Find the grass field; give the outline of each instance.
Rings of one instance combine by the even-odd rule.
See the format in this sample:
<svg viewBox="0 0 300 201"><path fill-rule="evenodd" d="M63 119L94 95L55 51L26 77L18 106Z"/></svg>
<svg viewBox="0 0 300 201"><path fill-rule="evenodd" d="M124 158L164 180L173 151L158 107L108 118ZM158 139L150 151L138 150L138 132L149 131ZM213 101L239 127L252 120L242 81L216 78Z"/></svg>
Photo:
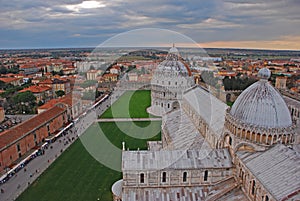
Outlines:
<svg viewBox="0 0 300 201"><path fill-rule="evenodd" d="M91 201L95 200L110 201L112 200L111 189L112 184L121 178L121 173L107 168L92 157L85 148L80 140L77 140L42 174L40 178L29 187L17 200L20 201ZM121 146L122 141L126 141L126 147L130 147L130 149L146 149L146 143L149 139L138 139L128 136L118 128L115 123L110 122L108 123L100 123L100 127L108 140L114 145L119 148L119 154L115 155L107 155L121 163ZM147 128L148 131L141 132L138 127L133 125L138 125L142 128L148 126L150 122L122 122L120 127L125 128L132 133L139 132L140 138L144 138L147 133L152 129L156 127L160 127L161 122L152 122L152 127ZM83 136L83 141L87 139L93 140L100 130L98 125L94 124L89 128ZM150 139L150 140L160 140L160 133ZM104 146L99 146L103 149L107 148ZM109 150L105 150L109 153Z"/></svg>
<svg viewBox="0 0 300 201"><path fill-rule="evenodd" d="M152 93L148 90L139 90L137 91L128 91L123 94L111 107L102 114L100 118L130 118L145 118L152 117L152 116L148 114L146 110L151 104L151 100L150 93Z"/></svg>
<svg viewBox="0 0 300 201"><path fill-rule="evenodd" d="M89 127L85 133L79 138L82 140L77 140L49 167L16 201L90 201L95 200L112 201L111 185L122 177L121 173L106 167L96 160L97 156L93 157L89 154L94 152L99 156L109 160L113 159L113 165L121 166L121 152L122 142L125 141L130 150L142 149L146 149L146 142L150 140L160 140L160 133L155 133L160 130L161 122L120 122L116 123L112 122L102 123L98 124L96 123ZM145 115L144 112L136 112L140 106L145 108L145 99L149 105L150 94L149 90L136 93L130 101L134 107L131 110L131 114L137 115L134 117L141 117L137 114ZM150 133L153 137L145 140ZM135 134L136 137L132 137L126 134ZM115 147L115 152L111 151L111 147ZM126 92L125 97L130 97ZM126 101L122 95L123 101ZM90 148L87 151L86 146Z"/></svg>

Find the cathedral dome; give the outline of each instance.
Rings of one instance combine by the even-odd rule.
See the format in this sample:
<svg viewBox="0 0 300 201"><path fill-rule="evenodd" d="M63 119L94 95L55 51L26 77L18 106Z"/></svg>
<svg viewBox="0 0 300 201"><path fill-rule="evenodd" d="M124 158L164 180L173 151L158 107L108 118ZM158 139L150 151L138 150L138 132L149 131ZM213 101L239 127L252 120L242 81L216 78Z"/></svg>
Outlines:
<svg viewBox="0 0 300 201"><path fill-rule="evenodd" d="M258 76L261 77L259 81L253 84L241 93L233 105L229 113L238 120L239 120L243 123L251 125L256 126L267 128L279 128L288 127L292 125L291 116L287 106L280 93L273 87L267 81L271 74L267 68L264 68L259 71Z"/></svg>

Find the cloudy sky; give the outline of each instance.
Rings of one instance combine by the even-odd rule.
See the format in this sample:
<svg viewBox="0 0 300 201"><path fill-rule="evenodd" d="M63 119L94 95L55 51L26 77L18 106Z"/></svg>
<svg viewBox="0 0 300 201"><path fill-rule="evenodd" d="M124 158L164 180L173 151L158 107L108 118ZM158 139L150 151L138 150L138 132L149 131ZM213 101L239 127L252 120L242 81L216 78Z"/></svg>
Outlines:
<svg viewBox="0 0 300 201"><path fill-rule="evenodd" d="M37 48L60 47L93 47L114 36L134 29L155 28L163 28L186 35L204 47L264 48L269 49L293 49L300 50L300 0L190 0L186 1L170 0L66 0L0 0L0 48Z"/></svg>

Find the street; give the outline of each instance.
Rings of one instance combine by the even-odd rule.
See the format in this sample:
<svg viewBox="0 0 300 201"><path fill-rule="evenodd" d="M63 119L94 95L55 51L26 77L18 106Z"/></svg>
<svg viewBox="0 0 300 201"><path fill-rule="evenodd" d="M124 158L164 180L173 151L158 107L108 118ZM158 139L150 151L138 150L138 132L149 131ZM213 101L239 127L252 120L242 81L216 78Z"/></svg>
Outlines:
<svg viewBox="0 0 300 201"><path fill-rule="evenodd" d="M88 111L79 117L79 119L65 134L58 138L55 142L48 144L48 148L45 150L45 154L35 158L31 161L11 178L6 182L0 186L1 189L3 190L0 195L0 201L7 201L16 200L16 198L40 176L64 151L93 123L97 120L98 116L107 110L111 104L118 99L114 97L112 101L110 96L101 103L95 108ZM123 93L121 92L117 92L117 98Z"/></svg>

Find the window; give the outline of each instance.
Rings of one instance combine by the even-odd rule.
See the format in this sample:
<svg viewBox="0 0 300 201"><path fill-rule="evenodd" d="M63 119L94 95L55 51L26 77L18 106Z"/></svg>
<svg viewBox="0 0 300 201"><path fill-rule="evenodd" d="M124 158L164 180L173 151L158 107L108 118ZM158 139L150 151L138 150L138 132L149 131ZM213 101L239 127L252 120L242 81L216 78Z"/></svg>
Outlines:
<svg viewBox="0 0 300 201"><path fill-rule="evenodd" d="M141 173L140 176L140 183L144 183L144 173Z"/></svg>
<svg viewBox="0 0 300 201"><path fill-rule="evenodd" d="M20 144L17 144L17 151L20 152L21 151L20 146ZM25 146L26 146L26 145L25 144Z"/></svg>
<svg viewBox="0 0 300 201"><path fill-rule="evenodd" d="M265 196L265 201L269 201L268 195Z"/></svg>
<svg viewBox="0 0 300 201"><path fill-rule="evenodd" d="M232 145L232 139L233 138L229 137L229 145Z"/></svg>
<svg viewBox="0 0 300 201"><path fill-rule="evenodd" d="M208 177L208 170L205 170L204 173L204 181L207 181Z"/></svg>
<svg viewBox="0 0 300 201"><path fill-rule="evenodd" d="M170 104L168 102L168 108L170 108Z"/></svg>
<svg viewBox="0 0 300 201"><path fill-rule="evenodd" d="M251 194L254 195L255 191L255 180L253 180L252 183L252 187Z"/></svg>
<svg viewBox="0 0 300 201"><path fill-rule="evenodd" d="M162 182L166 182L166 172L163 172L162 175Z"/></svg>
<svg viewBox="0 0 300 201"><path fill-rule="evenodd" d="M187 172L183 172L183 182L186 182L187 180Z"/></svg>

